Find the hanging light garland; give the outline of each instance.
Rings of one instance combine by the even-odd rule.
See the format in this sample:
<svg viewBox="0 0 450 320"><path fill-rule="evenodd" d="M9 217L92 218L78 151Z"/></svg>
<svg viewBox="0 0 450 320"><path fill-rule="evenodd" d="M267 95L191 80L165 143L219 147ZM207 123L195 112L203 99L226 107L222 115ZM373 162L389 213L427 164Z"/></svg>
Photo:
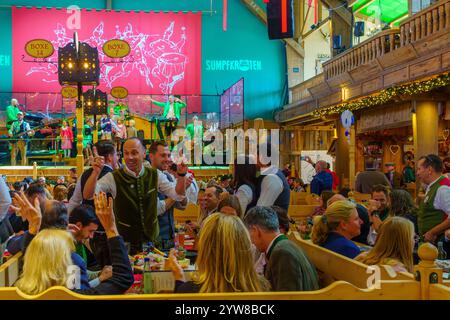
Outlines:
<svg viewBox="0 0 450 320"><path fill-rule="evenodd" d="M450 85L450 72L427 80L413 82L408 84L391 87L380 91L380 92L375 95L370 96L350 102L342 103L334 106L321 108L313 112L313 115L317 117L324 117L333 114L339 114L346 110L354 111L387 103L395 97L403 95L413 95L431 91L438 88Z"/></svg>

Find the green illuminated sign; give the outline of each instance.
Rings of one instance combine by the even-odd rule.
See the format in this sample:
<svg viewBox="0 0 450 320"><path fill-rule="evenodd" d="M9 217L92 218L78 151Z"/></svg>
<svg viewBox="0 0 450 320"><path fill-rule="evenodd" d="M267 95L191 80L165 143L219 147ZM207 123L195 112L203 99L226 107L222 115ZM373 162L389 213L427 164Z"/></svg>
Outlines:
<svg viewBox="0 0 450 320"><path fill-rule="evenodd" d="M11 64L11 56L9 55L0 55L0 66L10 66Z"/></svg>
<svg viewBox="0 0 450 320"><path fill-rule="evenodd" d="M206 60L206 71L262 71L262 64L261 60L248 60Z"/></svg>

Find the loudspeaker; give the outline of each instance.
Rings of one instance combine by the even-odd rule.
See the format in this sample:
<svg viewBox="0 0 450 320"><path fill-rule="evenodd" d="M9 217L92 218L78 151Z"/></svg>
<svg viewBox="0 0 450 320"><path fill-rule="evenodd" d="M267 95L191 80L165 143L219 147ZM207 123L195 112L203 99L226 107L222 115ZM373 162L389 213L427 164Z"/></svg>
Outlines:
<svg viewBox="0 0 450 320"><path fill-rule="evenodd" d="M360 37L364 35L364 31L365 25L363 21L358 21L355 23L354 30L354 34L356 37Z"/></svg>
<svg viewBox="0 0 450 320"><path fill-rule="evenodd" d="M341 49L342 43L342 39L341 35L334 35L333 38L333 49L337 49L335 50Z"/></svg>
<svg viewBox="0 0 450 320"><path fill-rule="evenodd" d="M269 39L276 39L291 38L293 37L294 29L293 3L293 0L271 0L267 5L267 11L268 31ZM282 16L283 12L282 7L282 2L286 2L286 12L287 28L286 32L282 32Z"/></svg>

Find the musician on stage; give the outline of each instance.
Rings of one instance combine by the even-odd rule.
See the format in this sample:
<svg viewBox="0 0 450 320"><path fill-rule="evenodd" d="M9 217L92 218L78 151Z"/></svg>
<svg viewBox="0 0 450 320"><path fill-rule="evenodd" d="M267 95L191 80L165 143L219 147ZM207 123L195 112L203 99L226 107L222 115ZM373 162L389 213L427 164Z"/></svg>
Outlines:
<svg viewBox="0 0 450 320"><path fill-rule="evenodd" d="M18 100L13 98L12 100L11 98L11 103L10 105L6 107L6 127L8 130L10 129L13 122L18 120L17 115L21 111L18 106L19 106Z"/></svg>
<svg viewBox="0 0 450 320"><path fill-rule="evenodd" d="M22 160L21 161L21 165L27 165L26 153L27 151L27 138L26 136L30 137L34 135L34 131L30 127L29 123L23 120L25 115L20 110L17 114L17 120L12 123L11 127L8 132L8 133L11 138L16 138L10 140L11 150L11 165L14 166L16 165L16 159L18 151L20 151Z"/></svg>
<svg viewBox="0 0 450 320"><path fill-rule="evenodd" d="M203 164L202 163L202 159L201 161L202 154L195 153L194 144L200 145L201 150L203 145L204 128L202 124L202 121L198 120L198 116L194 115L191 123L187 125L185 129L187 138L190 139L191 145L191 151L194 155L194 158L190 158L194 160L194 164L199 165Z"/></svg>
<svg viewBox="0 0 450 320"><path fill-rule="evenodd" d="M180 99L176 98L172 95L170 95L167 102L161 102L155 100L150 97L150 99L156 106L164 108L162 118L157 123L158 134L159 134L161 139L164 139L160 125L160 121L167 121L165 127L166 135L169 136L173 131L176 127L181 115L181 110L186 107L186 103Z"/></svg>

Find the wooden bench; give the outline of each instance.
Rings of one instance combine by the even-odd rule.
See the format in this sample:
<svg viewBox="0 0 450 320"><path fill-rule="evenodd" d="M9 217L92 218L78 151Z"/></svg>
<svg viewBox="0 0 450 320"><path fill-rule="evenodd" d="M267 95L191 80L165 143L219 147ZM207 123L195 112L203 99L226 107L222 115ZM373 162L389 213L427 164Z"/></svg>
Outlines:
<svg viewBox="0 0 450 320"><path fill-rule="evenodd" d="M288 209L288 214L290 218L291 218L297 223L304 221L310 216L311 216L317 206L315 205L290 205Z"/></svg>
<svg viewBox="0 0 450 320"><path fill-rule="evenodd" d="M22 252L20 252L10 258L4 263L0 266L0 287L11 287L16 282L20 275L20 270L19 268L22 256Z"/></svg>
<svg viewBox="0 0 450 320"><path fill-rule="evenodd" d="M368 280L371 274L368 270L369 266L314 244L309 240L303 240L297 232L291 232L289 236L290 240L297 244L303 250L320 273L323 274L322 280L324 286L330 285L333 281L342 280L348 282L362 289L367 288ZM385 268L380 267L380 271L381 280L414 280L414 278L411 274L404 272L398 272L394 278L387 272Z"/></svg>
<svg viewBox="0 0 450 320"><path fill-rule="evenodd" d="M308 193L306 192L299 192L291 191L290 198L290 205L307 205L306 198L308 195Z"/></svg>
<svg viewBox="0 0 450 320"><path fill-rule="evenodd" d="M367 194L355 192L353 192L352 198L358 203L365 203L372 199L372 195L371 194Z"/></svg>
<svg viewBox="0 0 450 320"><path fill-rule="evenodd" d="M185 209L185 210L174 209L174 219L177 223L181 223L185 222L189 220L195 222L198 220L200 213L200 206L196 204L190 203L188 203L188 204Z"/></svg>
<svg viewBox="0 0 450 320"><path fill-rule="evenodd" d="M442 270L434 266L434 260L437 256L437 249L432 250L423 245L419 250L419 255L422 260L420 264L415 267L416 274L420 274L419 278L415 280L412 275L400 273L394 278L382 273L379 287L366 288L366 280L370 274L366 273L367 266L358 262L339 255L298 238L294 233L289 237L302 248L319 270L330 273L336 278L342 278L324 288L316 291L298 292L269 292L247 293L169 294L119 295L81 295L61 286L51 288L38 295L32 296L23 293L15 287L0 287L0 300L201 300L307 300L408 300L433 299L450 300L450 288L442 283Z"/></svg>
<svg viewBox="0 0 450 320"><path fill-rule="evenodd" d="M315 194L308 194L306 197L306 201L307 205L313 205L317 206L321 204L320 201L320 196L319 196Z"/></svg>

